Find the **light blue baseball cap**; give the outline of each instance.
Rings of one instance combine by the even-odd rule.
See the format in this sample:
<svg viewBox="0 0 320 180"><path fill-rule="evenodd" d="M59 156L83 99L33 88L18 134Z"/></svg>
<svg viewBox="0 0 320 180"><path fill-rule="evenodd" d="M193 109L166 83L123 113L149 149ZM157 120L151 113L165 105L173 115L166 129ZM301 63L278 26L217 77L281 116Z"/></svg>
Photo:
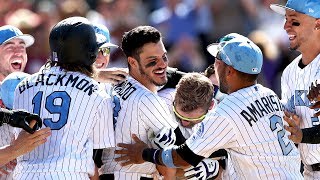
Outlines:
<svg viewBox="0 0 320 180"><path fill-rule="evenodd" d="M22 39L25 43L26 47L27 47L31 46L34 42L35 41L34 37L28 34L24 34L17 28L13 26L10 25L0 26L0 45L1 45L13 39L17 38Z"/></svg>
<svg viewBox="0 0 320 180"><path fill-rule="evenodd" d="M14 98L14 93L17 86L22 80L28 76L29 76L29 74L22 72L14 72L10 74L2 81L0 89L1 97L2 100L4 104L7 108L11 109L13 108Z"/></svg>
<svg viewBox="0 0 320 180"><path fill-rule="evenodd" d="M207 51L213 56L221 60L228 65L241 72L248 74L260 74L263 62L263 56L261 51L259 47L250 40L242 35L237 34L236 37L233 37L228 34L221 39L219 43L213 43L207 47Z"/></svg>
<svg viewBox="0 0 320 180"><path fill-rule="evenodd" d="M96 34L97 39L97 43L99 47L99 48L110 47L118 47L118 46L110 42L110 35L109 31L107 27L101 24L93 24L94 29Z"/></svg>
<svg viewBox="0 0 320 180"><path fill-rule="evenodd" d="M287 9L288 10L294 11L316 18L320 18L320 1L318 0L288 0L285 6L277 4L271 4L270 7L272 10L282 15L285 15Z"/></svg>

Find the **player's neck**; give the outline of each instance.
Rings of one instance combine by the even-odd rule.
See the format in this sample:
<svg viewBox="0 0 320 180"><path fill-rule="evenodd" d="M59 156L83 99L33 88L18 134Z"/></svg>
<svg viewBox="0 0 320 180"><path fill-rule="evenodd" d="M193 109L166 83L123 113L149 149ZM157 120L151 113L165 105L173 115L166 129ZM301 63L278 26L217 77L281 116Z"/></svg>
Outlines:
<svg viewBox="0 0 320 180"><path fill-rule="evenodd" d="M309 51L305 53L302 52L302 63L305 65L307 65L313 61L320 53L320 52L316 51Z"/></svg>
<svg viewBox="0 0 320 180"><path fill-rule="evenodd" d="M5 77L4 75L0 73L0 82L1 82L5 79L6 75Z"/></svg>
<svg viewBox="0 0 320 180"><path fill-rule="evenodd" d="M256 80L255 82L247 82L235 83L234 86L233 85L231 89L230 87L228 94L230 94L239 90L242 89L252 86L256 84Z"/></svg>
<svg viewBox="0 0 320 180"><path fill-rule="evenodd" d="M302 63L305 65L307 65L313 61L320 53L320 46L318 42L318 41L316 42L312 42L304 46L301 46L300 53L301 51L302 57Z"/></svg>

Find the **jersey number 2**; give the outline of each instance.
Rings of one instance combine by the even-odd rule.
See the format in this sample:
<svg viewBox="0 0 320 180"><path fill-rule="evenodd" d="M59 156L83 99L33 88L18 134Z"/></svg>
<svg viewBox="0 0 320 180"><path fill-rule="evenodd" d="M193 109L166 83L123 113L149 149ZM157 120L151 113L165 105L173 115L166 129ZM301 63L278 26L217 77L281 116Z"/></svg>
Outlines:
<svg viewBox="0 0 320 180"><path fill-rule="evenodd" d="M270 127L272 131L276 131L277 129L277 135L278 141L282 150L283 154L283 155L287 155L291 152L293 148L292 149L292 144L290 142L287 144L286 145L283 139L285 135L285 131L283 127L283 122L281 117L277 115L274 115L270 117ZM277 124L279 124L281 128L279 128L278 129Z"/></svg>
<svg viewBox="0 0 320 180"><path fill-rule="evenodd" d="M53 130L58 130L62 128L67 122L69 111L71 99L67 92L63 91L56 91L45 97L45 108L49 113L54 114L58 114L60 118L56 121L52 121L54 120L51 118L43 118L43 122L45 126L49 127ZM41 104L43 96L43 92L39 91L34 97L32 101L34 107L33 109L33 113L37 113L40 117L41 107L42 109Z"/></svg>

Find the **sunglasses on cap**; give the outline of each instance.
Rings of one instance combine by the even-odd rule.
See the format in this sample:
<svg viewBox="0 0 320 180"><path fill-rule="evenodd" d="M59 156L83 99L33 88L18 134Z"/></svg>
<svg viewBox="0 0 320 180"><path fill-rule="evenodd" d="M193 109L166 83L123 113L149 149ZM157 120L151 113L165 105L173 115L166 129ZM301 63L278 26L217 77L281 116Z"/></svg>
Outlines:
<svg viewBox="0 0 320 180"><path fill-rule="evenodd" d="M106 47L107 48L100 48L98 51L102 53L103 56L106 56L110 54L110 48Z"/></svg>
<svg viewBox="0 0 320 180"><path fill-rule="evenodd" d="M173 102L173 111L176 116L180 119L184 121L198 121L203 120L206 116L207 112L203 115L197 118L188 118L181 115L177 112L175 107Z"/></svg>

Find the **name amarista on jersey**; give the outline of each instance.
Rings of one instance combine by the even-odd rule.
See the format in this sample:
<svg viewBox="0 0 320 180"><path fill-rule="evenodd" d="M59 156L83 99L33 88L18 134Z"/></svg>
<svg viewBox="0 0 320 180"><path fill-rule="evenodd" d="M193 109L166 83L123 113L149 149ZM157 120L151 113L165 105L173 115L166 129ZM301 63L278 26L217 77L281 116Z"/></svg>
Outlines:
<svg viewBox="0 0 320 180"><path fill-rule="evenodd" d="M283 111L283 107L279 99L276 95L270 95L268 96L262 97L259 99L257 99L253 102L255 103L250 103L250 106L247 106L247 110L242 110L242 112L240 114L247 120L251 127L252 125L252 121L255 122L259 121L258 120L257 115L260 118L273 112L278 111Z"/></svg>
<svg viewBox="0 0 320 180"><path fill-rule="evenodd" d="M44 74L38 74L37 79L35 82L31 81L32 82L28 81L31 79L27 79L20 84L19 85L19 90L20 94L24 92L25 90L30 88L34 86L42 85L51 86L67 86L74 87L85 92L87 92L89 96L98 89L98 85L93 84L85 78L80 78L79 76L75 76L71 74L48 74L46 78L44 78Z"/></svg>

